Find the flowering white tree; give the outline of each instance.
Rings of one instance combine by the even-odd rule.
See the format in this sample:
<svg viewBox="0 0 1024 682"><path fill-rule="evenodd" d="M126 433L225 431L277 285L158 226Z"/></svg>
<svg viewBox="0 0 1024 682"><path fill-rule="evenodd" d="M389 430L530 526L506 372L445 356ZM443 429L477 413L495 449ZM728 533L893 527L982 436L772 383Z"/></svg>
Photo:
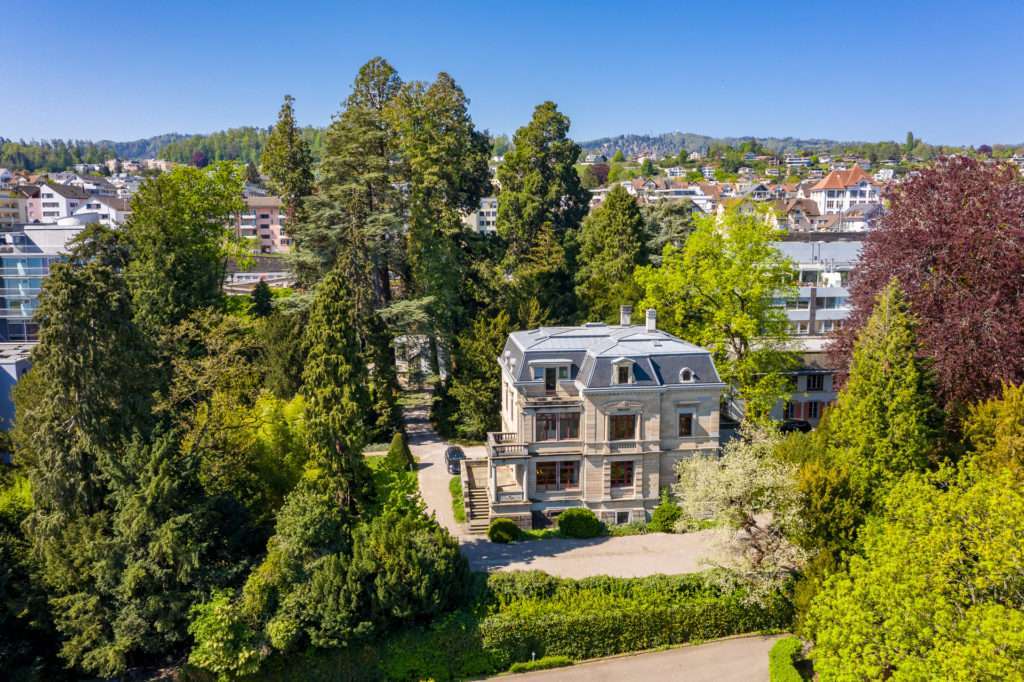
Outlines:
<svg viewBox="0 0 1024 682"><path fill-rule="evenodd" d="M710 518L718 523L721 535L720 554L713 563L749 585L752 597L756 599L773 591L780 582L797 571L806 558L804 552L787 539L786 532L793 530L798 522L798 492L796 484L797 467L776 457L775 450L781 438L773 427L745 424L738 438L726 443L721 457L697 457L679 462L675 492L683 511L683 527Z"/></svg>

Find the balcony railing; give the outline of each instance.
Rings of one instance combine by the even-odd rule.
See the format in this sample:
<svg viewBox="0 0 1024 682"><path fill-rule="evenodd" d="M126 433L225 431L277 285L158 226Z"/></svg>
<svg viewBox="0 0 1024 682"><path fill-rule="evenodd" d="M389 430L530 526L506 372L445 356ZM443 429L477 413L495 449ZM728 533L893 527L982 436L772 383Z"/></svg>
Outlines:
<svg viewBox="0 0 1024 682"><path fill-rule="evenodd" d="M487 440L488 456L491 458L519 458L528 456L528 450L525 443L519 442L518 438L518 434L511 432L489 432Z"/></svg>

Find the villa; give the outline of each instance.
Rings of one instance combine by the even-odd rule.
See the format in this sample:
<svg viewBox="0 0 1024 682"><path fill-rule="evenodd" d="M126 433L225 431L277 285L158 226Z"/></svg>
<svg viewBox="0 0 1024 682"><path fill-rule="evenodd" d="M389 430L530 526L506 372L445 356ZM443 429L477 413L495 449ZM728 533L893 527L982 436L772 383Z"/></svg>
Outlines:
<svg viewBox="0 0 1024 682"><path fill-rule="evenodd" d="M514 332L509 337L498 361L502 372L501 431L488 434L486 458L468 460L462 474L471 530L481 532L494 517L512 518L524 529L543 524L570 507L588 507L605 523L616 524L647 520L658 501L661 488L674 482L677 461L698 454L714 454L718 449L720 396L724 387L708 351L656 328L656 311L648 309L644 326L630 323L631 308L623 305L618 326L592 322L576 327L556 327Z"/></svg>

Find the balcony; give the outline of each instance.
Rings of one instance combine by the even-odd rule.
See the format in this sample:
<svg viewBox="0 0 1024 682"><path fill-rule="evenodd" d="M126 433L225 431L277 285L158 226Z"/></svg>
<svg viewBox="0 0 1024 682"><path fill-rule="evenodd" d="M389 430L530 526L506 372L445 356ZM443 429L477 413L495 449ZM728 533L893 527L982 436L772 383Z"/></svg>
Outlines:
<svg viewBox="0 0 1024 682"><path fill-rule="evenodd" d="M487 438L487 451L489 459L511 459L528 457L528 452L527 445L519 441L518 434L510 432L489 432Z"/></svg>

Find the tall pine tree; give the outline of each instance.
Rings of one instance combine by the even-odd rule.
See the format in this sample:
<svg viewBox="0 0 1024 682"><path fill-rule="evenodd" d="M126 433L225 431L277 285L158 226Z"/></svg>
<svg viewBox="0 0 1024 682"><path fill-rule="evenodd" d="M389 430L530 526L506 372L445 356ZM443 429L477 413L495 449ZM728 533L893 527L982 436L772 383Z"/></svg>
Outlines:
<svg viewBox="0 0 1024 682"><path fill-rule="evenodd" d="M505 307L513 314L534 295L545 302L557 320L568 320L575 315L575 302L572 295L571 273L574 267L576 231L587 212L590 195L583 187L575 167L581 149L568 136L570 121L552 102L544 102L536 107L530 123L517 130L513 139L513 149L507 153L498 169L497 178L501 188L497 225L499 233L508 243L507 253L501 265L499 276Z"/></svg>
<svg viewBox="0 0 1024 682"><path fill-rule="evenodd" d="M636 267L647 263L643 218L634 198L620 185L610 191L602 204L587 216L580 232L580 252L576 277L576 292L588 319L617 323L619 305L635 305L644 294L633 276Z"/></svg>
<svg viewBox="0 0 1024 682"><path fill-rule="evenodd" d="M306 329L307 358L303 378L303 392L306 402L306 431L311 458L321 469L324 483L333 493L339 506L344 510L356 512L362 508L370 491L369 471L363 459L362 450L366 443L365 415L370 411L370 398L367 388L367 372L357 333L360 322L349 283L341 267L328 273L318 285Z"/></svg>
<svg viewBox="0 0 1024 682"><path fill-rule="evenodd" d="M303 198L309 196L312 192L314 178L312 170L312 155L309 145L296 125L294 113L294 98L286 94L278 115L278 119L267 138L260 159L262 169L269 179L270 189L282 197L289 219L294 220Z"/></svg>

